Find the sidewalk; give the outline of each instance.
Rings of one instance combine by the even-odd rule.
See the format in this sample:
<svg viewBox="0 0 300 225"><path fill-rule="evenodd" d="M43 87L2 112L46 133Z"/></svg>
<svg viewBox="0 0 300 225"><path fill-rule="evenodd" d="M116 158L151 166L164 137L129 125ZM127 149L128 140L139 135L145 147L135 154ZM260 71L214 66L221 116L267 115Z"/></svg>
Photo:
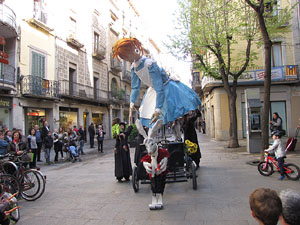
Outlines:
<svg viewBox="0 0 300 225"><path fill-rule="evenodd" d="M103 153L99 152L98 151L98 145L97 141L95 141L94 148L90 148L90 144L89 143L85 143L84 148L83 150L86 155L84 155L80 156L83 161L91 158L95 157L96 154L100 157L112 152L113 149L115 144L115 140L113 139L105 139L103 143ZM45 159L44 152L41 153L41 158L42 162L37 162L37 166L38 166L44 170L48 170L45 168L53 167L57 167L64 166L72 162L66 161L66 152L63 152L64 157L65 159L61 159L61 154L59 153L58 159L58 163L54 163L55 152L53 148L52 148L50 153L50 157L51 165L49 166L45 163Z"/></svg>

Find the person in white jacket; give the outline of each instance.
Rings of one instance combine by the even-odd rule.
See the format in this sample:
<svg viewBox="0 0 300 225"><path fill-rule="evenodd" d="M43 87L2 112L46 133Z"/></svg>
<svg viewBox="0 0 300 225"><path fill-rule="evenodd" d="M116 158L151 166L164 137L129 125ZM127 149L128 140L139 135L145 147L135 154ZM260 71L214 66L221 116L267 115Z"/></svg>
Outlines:
<svg viewBox="0 0 300 225"><path fill-rule="evenodd" d="M284 167L283 169L284 159L286 154L285 150L282 145L281 139L280 138L281 136L280 131L276 131L272 132L272 137L274 141L272 145L267 150L266 148L265 152L275 152L275 155L277 159L279 168L280 170L280 177L277 179L279 180L283 180L284 178Z"/></svg>

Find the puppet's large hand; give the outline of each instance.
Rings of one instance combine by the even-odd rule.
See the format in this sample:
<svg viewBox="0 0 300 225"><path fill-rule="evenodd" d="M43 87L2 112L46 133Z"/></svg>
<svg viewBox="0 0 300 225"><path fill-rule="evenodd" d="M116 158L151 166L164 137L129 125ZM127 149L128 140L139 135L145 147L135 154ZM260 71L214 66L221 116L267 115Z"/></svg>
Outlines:
<svg viewBox="0 0 300 225"><path fill-rule="evenodd" d="M143 162L143 165L145 169L148 174L152 174L152 169L151 164L147 162Z"/></svg>
<svg viewBox="0 0 300 225"><path fill-rule="evenodd" d="M152 119L150 123L151 124L157 121L159 118L161 114L161 111L160 110L156 110L152 115L151 119Z"/></svg>
<svg viewBox="0 0 300 225"><path fill-rule="evenodd" d="M169 158L165 157L161 160L160 165L160 169L163 173L167 168L167 165L168 159Z"/></svg>

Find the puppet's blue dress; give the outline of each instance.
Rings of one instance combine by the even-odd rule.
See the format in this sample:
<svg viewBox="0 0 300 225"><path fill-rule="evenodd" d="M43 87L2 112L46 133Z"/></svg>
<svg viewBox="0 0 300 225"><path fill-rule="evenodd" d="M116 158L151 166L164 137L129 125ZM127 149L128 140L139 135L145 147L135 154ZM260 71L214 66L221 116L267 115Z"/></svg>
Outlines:
<svg viewBox="0 0 300 225"><path fill-rule="evenodd" d="M148 88L143 98L139 111L141 123L145 126L151 127L150 123L152 114L156 111L161 110L162 116L163 124L174 121L188 112L197 109L201 102L197 94L189 87L179 81L172 80L165 72L164 70L158 67L157 63L150 59L142 56L138 61L133 63L131 67L131 89L130 102L135 103L139 95L141 82L150 88Z"/></svg>

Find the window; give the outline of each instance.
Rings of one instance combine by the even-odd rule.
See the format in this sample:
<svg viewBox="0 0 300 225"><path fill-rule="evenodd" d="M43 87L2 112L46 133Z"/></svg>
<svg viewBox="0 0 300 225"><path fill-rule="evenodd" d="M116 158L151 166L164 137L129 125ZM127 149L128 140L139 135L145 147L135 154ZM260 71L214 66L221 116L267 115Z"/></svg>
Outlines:
<svg viewBox="0 0 300 225"><path fill-rule="evenodd" d="M95 53L99 52L100 48L99 50L99 34L95 32L94 33L94 51Z"/></svg>
<svg viewBox="0 0 300 225"><path fill-rule="evenodd" d="M272 62L272 67L282 66L282 52L281 43L279 42L274 42L272 46L271 55L272 59L271 64Z"/></svg>
<svg viewBox="0 0 300 225"><path fill-rule="evenodd" d="M34 7L33 14L34 18L40 21L45 24L47 24L47 16L46 9L47 3L46 5L46 0L34 0Z"/></svg>
<svg viewBox="0 0 300 225"><path fill-rule="evenodd" d="M31 61L31 73L32 75L37 77L44 78L46 77L46 57L43 55L39 53L32 51L31 56L32 56Z"/></svg>

